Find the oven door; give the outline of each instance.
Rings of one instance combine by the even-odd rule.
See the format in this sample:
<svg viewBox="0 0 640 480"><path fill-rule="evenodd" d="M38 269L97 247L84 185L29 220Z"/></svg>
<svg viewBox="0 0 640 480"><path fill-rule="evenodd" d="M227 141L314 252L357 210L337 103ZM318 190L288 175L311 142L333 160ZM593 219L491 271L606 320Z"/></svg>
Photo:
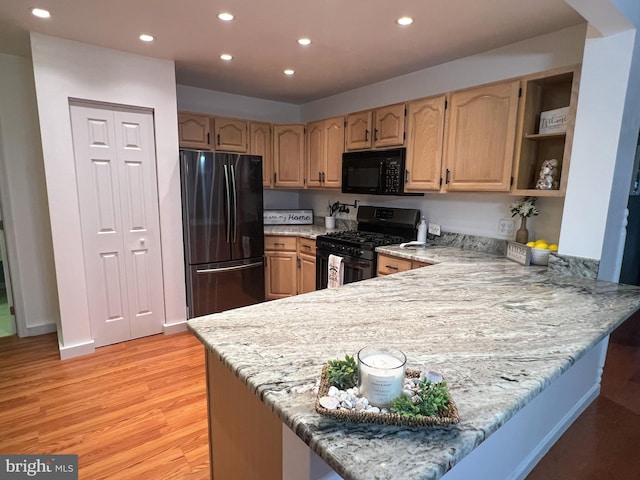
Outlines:
<svg viewBox="0 0 640 480"><path fill-rule="evenodd" d="M344 269L344 276L343 283L345 284L371 278L375 275L375 262L370 260L341 255L343 259ZM328 278L328 258L331 252L323 249L317 249L316 254L316 290L327 288Z"/></svg>

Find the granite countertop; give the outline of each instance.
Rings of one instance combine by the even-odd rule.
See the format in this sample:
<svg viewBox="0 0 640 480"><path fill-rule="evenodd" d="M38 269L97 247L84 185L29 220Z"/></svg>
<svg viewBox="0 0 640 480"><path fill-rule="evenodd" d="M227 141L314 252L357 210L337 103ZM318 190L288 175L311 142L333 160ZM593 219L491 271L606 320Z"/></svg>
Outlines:
<svg viewBox="0 0 640 480"><path fill-rule="evenodd" d="M545 267L523 267L502 257L451 247L431 247L413 250L382 246L378 251L436 264L423 268L242 308L188 321L189 328L302 439L346 480L403 479L437 480L580 358L640 306L640 288L564 275L553 275ZM324 363L331 358L342 358L372 343L400 348L407 355L409 368L438 370L446 379L462 420L459 424L446 427L414 428L350 423L332 420L314 412L315 387Z"/></svg>
<svg viewBox="0 0 640 480"><path fill-rule="evenodd" d="M335 229L329 230L323 225L264 225L264 235L293 236L298 236L311 239L315 239L318 235L323 235L329 232L339 231L339 229Z"/></svg>

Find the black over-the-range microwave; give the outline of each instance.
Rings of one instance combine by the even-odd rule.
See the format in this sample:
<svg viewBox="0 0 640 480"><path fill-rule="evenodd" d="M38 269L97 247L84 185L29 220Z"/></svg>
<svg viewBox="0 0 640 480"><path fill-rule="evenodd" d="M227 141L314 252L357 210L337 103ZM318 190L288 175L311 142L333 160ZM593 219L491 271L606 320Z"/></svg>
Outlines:
<svg viewBox="0 0 640 480"><path fill-rule="evenodd" d="M406 172L405 165L406 148L394 148L396 149L344 152L342 158L342 193L381 195L423 195L419 193L405 193L404 189Z"/></svg>

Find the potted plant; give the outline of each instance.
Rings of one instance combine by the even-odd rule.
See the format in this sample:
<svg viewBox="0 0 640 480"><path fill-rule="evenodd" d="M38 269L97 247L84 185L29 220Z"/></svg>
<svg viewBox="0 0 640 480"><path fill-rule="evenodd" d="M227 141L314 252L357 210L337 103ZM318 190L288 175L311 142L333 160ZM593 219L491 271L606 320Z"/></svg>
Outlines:
<svg viewBox="0 0 640 480"><path fill-rule="evenodd" d="M521 217L521 225L516 234L515 241L519 243L526 244L528 241L528 231L526 227L526 221L528 217L539 215L539 210L535 204L537 198L527 196L511 204L510 209L513 217L517 215Z"/></svg>

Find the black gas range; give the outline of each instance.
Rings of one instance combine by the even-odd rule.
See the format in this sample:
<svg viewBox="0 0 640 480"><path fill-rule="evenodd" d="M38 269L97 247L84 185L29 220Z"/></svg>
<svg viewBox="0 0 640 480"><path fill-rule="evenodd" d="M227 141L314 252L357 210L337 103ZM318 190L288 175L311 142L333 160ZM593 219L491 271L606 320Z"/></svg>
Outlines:
<svg viewBox="0 0 640 480"><path fill-rule="evenodd" d="M344 269L344 283L349 283L376 276L377 266L375 248L380 246L398 244L416 239L417 232L416 228L420 215L420 211L416 209L409 209L366 206L359 206L357 216L357 230L335 232L318 236L316 240L316 289L326 288L328 275L328 258L331 254L343 257Z"/></svg>

